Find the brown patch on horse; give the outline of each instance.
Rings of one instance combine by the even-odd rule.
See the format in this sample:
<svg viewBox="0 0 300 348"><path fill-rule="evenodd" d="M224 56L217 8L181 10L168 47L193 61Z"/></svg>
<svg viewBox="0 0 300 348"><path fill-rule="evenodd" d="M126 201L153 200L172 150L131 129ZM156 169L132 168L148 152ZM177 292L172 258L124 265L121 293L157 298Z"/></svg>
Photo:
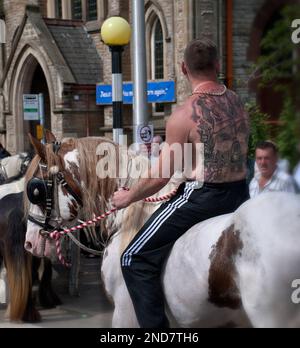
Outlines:
<svg viewBox="0 0 300 348"><path fill-rule="evenodd" d="M219 307L227 307L235 310L240 308L242 304L240 293L235 281L237 273L235 263L235 259L240 253L243 247L243 244L240 238L240 232L235 230L235 226L231 225L227 230L225 230L215 246L210 256L211 264L209 271L209 277L208 281L209 285L209 301Z"/></svg>

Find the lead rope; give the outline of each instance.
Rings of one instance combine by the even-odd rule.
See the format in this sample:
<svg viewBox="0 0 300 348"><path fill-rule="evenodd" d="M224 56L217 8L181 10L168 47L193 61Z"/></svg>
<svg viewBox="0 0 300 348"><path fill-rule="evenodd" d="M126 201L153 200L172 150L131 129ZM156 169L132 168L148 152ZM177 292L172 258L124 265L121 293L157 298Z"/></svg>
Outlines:
<svg viewBox="0 0 300 348"><path fill-rule="evenodd" d="M71 264L67 262L62 254L61 243L60 239L65 235L66 235L74 241L72 237L74 236L70 237L72 233L85 228L105 219L106 218L118 210L115 207L107 212L91 220L84 222L77 226L68 229L64 229L61 231L54 231L49 234L49 237L54 240L55 240L57 256L62 265L70 269ZM162 202L170 199L177 194L178 187L170 193L157 198L147 198L143 200L146 203L153 203ZM124 187L123 190L129 191L129 188Z"/></svg>

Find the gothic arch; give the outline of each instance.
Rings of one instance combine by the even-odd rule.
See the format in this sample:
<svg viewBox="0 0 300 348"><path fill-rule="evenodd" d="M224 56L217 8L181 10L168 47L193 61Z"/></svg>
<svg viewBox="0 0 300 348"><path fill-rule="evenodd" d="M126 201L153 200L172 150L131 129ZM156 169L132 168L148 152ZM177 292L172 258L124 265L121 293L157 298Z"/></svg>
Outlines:
<svg viewBox="0 0 300 348"><path fill-rule="evenodd" d="M55 85L52 80L51 75L46 62L38 48L34 47L30 44L25 44L23 48L20 52L16 60L16 62L12 67L12 75L10 81L10 85L8 85L9 97L8 103L10 112L14 119L15 134L21 135L16 140L15 146L17 151L23 151L24 138L23 123L23 94L29 93L33 76L38 64L41 68L45 77L48 89L50 100L51 110L54 110L55 100Z"/></svg>
<svg viewBox="0 0 300 348"><path fill-rule="evenodd" d="M164 62L166 62L166 58L167 52L166 43L170 41L169 32L167 27L167 23L162 9L160 5L154 0L152 0L147 2L145 9L146 34L146 41L147 45L151 45L151 37L154 23L158 19L160 22L163 33L164 49ZM151 62L152 56L151 58L152 52L151 47L148 47L147 52L147 62L148 60L147 69L147 73L150 78L151 75Z"/></svg>
<svg viewBox="0 0 300 348"><path fill-rule="evenodd" d="M164 14L163 10L160 5L156 0L150 0L146 3L145 10L146 34L147 34L148 27L153 25L154 22L157 17L159 18L163 31L163 33L164 37L167 42L170 40L170 37L166 20Z"/></svg>

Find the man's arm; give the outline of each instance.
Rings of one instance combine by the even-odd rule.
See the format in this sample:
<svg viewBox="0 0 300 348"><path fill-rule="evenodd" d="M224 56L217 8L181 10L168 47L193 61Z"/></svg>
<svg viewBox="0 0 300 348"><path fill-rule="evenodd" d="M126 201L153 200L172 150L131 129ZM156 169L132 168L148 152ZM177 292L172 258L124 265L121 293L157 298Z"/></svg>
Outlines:
<svg viewBox="0 0 300 348"><path fill-rule="evenodd" d="M168 183L176 168L174 168L174 159L176 155L171 146L175 144L180 144L183 153L183 146L188 140L189 130L187 126L187 122L185 122L180 107L170 118L167 123L166 132L166 143L170 146L164 146L161 152L157 166L153 169L151 173L149 172L148 178L140 179L136 185L128 191L119 191L115 193L112 202L116 208L121 209L126 207L133 203L151 196L160 190ZM170 162L170 166L167 175L163 164Z"/></svg>

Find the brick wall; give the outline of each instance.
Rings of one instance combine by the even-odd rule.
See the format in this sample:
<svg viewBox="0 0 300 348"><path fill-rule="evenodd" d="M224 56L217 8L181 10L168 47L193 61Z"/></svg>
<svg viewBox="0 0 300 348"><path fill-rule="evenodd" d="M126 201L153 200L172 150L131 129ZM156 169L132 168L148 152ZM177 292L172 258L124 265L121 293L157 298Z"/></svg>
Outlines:
<svg viewBox="0 0 300 348"><path fill-rule="evenodd" d="M249 99L248 83L249 75L249 62L247 62L247 51L249 47L249 40L254 20L258 12L266 1L264 0L249 0L247 1L239 0L234 1L233 16L234 20L233 29L233 55L234 77L234 89L237 91L244 101Z"/></svg>

